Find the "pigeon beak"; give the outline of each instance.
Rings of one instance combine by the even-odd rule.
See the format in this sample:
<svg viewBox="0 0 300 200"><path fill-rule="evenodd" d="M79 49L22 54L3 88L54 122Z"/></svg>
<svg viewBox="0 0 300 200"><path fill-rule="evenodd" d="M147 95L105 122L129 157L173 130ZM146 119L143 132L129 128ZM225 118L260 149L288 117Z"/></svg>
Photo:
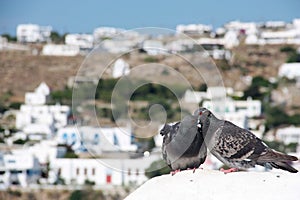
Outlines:
<svg viewBox="0 0 300 200"><path fill-rule="evenodd" d="M197 127L201 129L202 125L199 123L198 122Z"/></svg>

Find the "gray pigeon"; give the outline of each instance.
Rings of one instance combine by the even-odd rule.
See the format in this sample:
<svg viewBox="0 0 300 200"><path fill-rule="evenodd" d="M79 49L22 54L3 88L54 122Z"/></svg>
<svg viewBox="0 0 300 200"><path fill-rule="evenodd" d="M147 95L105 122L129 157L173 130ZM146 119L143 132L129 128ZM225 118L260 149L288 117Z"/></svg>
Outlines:
<svg viewBox="0 0 300 200"><path fill-rule="evenodd" d="M293 173L297 173L298 171L288 164L292 161L296 161L299 159L293 156L287 155L276 151L268 147L264 142L249 131L245 129L239 127L228 121L220 120L213 115L212 112L205 108L200 108L193 114L199 116L199 123L200 123L204 139L207 146L213 155L225 164L230 167L244 170L251 167L258 165L264 166L270 168L274 167L275 168L285 170Z"/></svg>
<svg viewBox="0 0 300 200"><path fill-rule="evenodd" d="M184 116L183 120L172 125L167 124L161 129L160 134L165 137L163 139L162 152L163 158L171 169L175 171L180 170L184 170L189 168L194 169L198 168L201 164L205 161L207 153L207 147L205 146L201 132L199 132L200 129L198 121L198 115L194 116L189 115L185 117Z"/></svg>

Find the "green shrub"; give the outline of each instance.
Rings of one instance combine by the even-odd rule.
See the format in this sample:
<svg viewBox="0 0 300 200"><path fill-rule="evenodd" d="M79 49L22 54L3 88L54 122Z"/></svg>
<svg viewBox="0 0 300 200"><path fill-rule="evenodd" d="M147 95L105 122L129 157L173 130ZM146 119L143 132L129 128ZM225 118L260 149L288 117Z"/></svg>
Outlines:
<svg viewBox="0 0 300 200"><path fill-rule="evenodd" d="M284 46L280 48L280 52L289 53L296 53L296 49L294 47L290 46L286 45L288 46Z"/></svg>
<svg viewBox="0 0 300 200"><path fill-rule="evenodd" d="M157 61L159 60L155 57L149 56L144 58L144 62L151 63L159 62Z"/></svg>
<svg viewBox="0 0 300 200"><path fill-rule="evenodd" d="M28 140L25 140L19 139L15 141L12 143L22 145L26 143Z"/></svg>
<svg viewBox="0 0 300 200"><path fill-rule="evenodd" d="M299 62L300 62L300 54L296 53L291 53L288 57L286 62L288 63Z"/></svg>

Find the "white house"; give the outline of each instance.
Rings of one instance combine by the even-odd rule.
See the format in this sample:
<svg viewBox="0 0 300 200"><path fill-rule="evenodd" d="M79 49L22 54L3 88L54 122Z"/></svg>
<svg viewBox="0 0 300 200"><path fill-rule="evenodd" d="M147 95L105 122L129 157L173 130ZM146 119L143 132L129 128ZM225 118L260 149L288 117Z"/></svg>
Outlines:
<svg viewBox="0 0 300 200"><path fill-rule="evenodd" d="M35 90L34 92L27 92L25 95L25 104L30 105L43 105L47 103L47 100L50 93L50 89L46 83L44 82L42 82Z"/></svg>
<svg viewBox="0 0 300 200"><path fill-rule="evenodd" d="M21 24L17 26L17 32L16 34L18 43L19 42L46 42L50 41L50 37L52 29L52 27L50 26L41 26L34 24Z"/></svg>
<svg viewBox="0 0 300 200"><path fill-rule="evenodd" d="M286 25L286 22L282 21L268 21L264 23L264 28L271 29L278 29L282 28L281 29L286 27L287 23Z"/></svg>
<svg viewBox="0 0 300 200"><path fill-rule="evenodd" d="M36 158L32 155L28 153L23 151L24 152L20 152L12 154L0 154L0 185L7 187L11 185L19 185L23 187L27 187L29 184L33 183L37 183L37 181L41 176L41 167Z"/></svg>
<svg viewBox="0 0 300 200"><path fill-rule="evenodd" d="M285 143L285 144L294 143L298 143L299 146L300 144L300 127L290 126L289 127L281 128L278 129L276 133L276 139L277 139Z"/></svg>
<svg viewBox="0 0 300 200"><path fill-rule="evenodd" d="M209 101L204 101L203 103L203 107L205 107L211 110L216 113L222 114L223 113L244 113L246 117L253 118L251 117L256 117L261 115L261 101L257 100L252 100L252 98L248 98L248 99L244 101L242 100L237 101L230 98L227 98L226 101L219 105L220 104L213 105L213 102Z"/></svg>
<svg viewBox="0 0 300 200"><path fill-rule="evenodd" d="M94 42L99 42L104 40L105 39L109 39L107 40L114 39L124 39L128 41L129 40L134 40L142 36L138 33L138 32L130 30L130 31L119 28L111 27L99 27L95 29L94 30L93 34L94 40Z"/></svg>
<svg viewBox="0 0 300 200"><path fill-rule="evenodd" d="M145 40L143 43L142 49L146 51L148 55L153 55L166 54L166 50L162 42L163 41L155 40Z"/></svg>
<svg viewBox="0 0 300 200"><path fill-rule="evenodd" d="M134 48L138 43L139 42L135 40L121 39L113 39L109 40L105 40L102 42L101 43L101 47L105 50L110 53L123 53L128 52Z"/></svg>
<svg viewBox="0 0 300 200"><path fill-rule="evenodd" d="M187 91L186 89L184 96L183 95L183 100L187 103L199 103L203 100L207 98L207 92L193 91L192 91L188 89Z"/></svg>
<svg viewBox="0 0 300 200"><path fill-rule="evenodd" d="M227 31L224 36L224 46L227 48L231 48L239 45L239 41L237 32L233 31Z"/></svg>
<svg viewBox="0 0 300 200"><path fill-rule="evenodd" d="M0 36L0 51L6 48L7 46L7 42L8 44L7 38Z"/></svg>
<svg viewBox="0 0 300 200"><path fill-rule="evenodd" d="M65 44L74 46L78 46L82 49L89 49L93 48L93 35L87 34L67 34L65 38Z"/></svg>
<svg viewBox="0 0 300 200"><path fill-rule="evenodd" d="M95 42L100 41L104 38L112 38L118 35L119 35L125 31L126 30L118 28L110 27L99 27L95 29L94 30L93 35Z"/></svg>
<svg viewBox="0 0 300 200"><path fill-rule="evenodd" d="M232 31L238 33L238 34L243 33L247 35L250 34L254 34L258 32L257 25L256 23L252 22L244 22L236 21L232 21L224 25L224 26L227 31Z"/></svg>
<svg viewBox="0 0 300 200"><path fill-rule="evenodd" d="M261 38L265 40L267 44L283 44L290 43L292 44L296 42L298 40L294 40L300 37L300 31L296 29L289 29L291 30L275 31L263 31L260 35Z"/></svg>
<svg viewBox="0 0 300 200"><path fill-rule="evenodd" d="M30 92L25 94L25 104L21 106L19 110L16 115L16 128L20 129L25 133L34 137L42 138L46 137L47 138L53 134L56 129L67 125L68 121L68 117L70 113L70 107L68 106L56 104L57 105L45 105L47 101L50 91L49 87L45 83L41 83L35 90L34 92Z"/></svg>
<svg viewBox="0 0 300 200"><path fill-rule="evenodd" d="M285 77L289 79L295 79L300 77L300 63L285 63L281 65L279 69L278 76L281 77Z"/></svg>
<svg viewBox="0 0 300 200"><path fill-rule="evenodd" d="M257 35L255 34L250 34L246 37L245 42L245 44L249 45L253 45L258 44L259 39Z"/></svg>
<svg viewBox="0 0 300 200"><path fill-rule="evenodd" d="M34 156L42 166L48 163L49 162L51 162L58 158L63 158L66 152L66 147L60 146L59 147L57 141L53 140L43 140L38 143L32 144L27 144L21 149L16 149L12 150L13 154L20 154L25 152Z"/></svg>
<svg viewBox="0 0 300 200"><path fill-rule="evenodd" d="M256 117L261 115L261 102L258 100L253 100L249 98L245 101L237 101L230 99L232 98L227 98L226 101L222 102L216 100L213 102L209 100L205 100L201 106L205 107L210 110L218 117L222 119L228 120L239 126L246 128L248 128L248 118Z"/></svg>
<svg viewBox="0 0 300 200"><path fill-rule="evenodd" d="M124 76L124 75L128 75L130 72L129 64L124 61L123 59L118 59L114 64L113 66L112 75L113 78L118 78Z"/></svg>
<svg viewBox="0 0 300 200"><path fill-rule="evenodd" d="M71 126L66 126L68 127L60 128L57 133L56 139L59 144L64 144L71 145L75 152L80 152L88 150L93 153L98 155L107 152L131 151L133 152L137 150L137 146L132 143L132 134L130 129L125 127L120 127L102 128L86 126L81 127Z"/></svg>
<svg viewBox="0 0 300 200"><path fill-rule="evenodd" d="M146 181L145 171L150 165L154 161L159 159L160 155L150 155L149 157L145 157L134 159L69 159L57 159L53 162L51 162L51 170L56 172L57 176L63 179L66 184L77 184L81 185L88 181L94 182L96 186L111 185L124 185L135 184L139 185Z"/></svg>
<svg viewBox="0 0 300 200"><path fill-rule="evenodd" d="M171 41L166 44L165 47L169 51L174 53L179 52L183 52L193 48L195 44L195 41L190 39L176 39L178 40Z"/></svg>
<svg viewBox="0 0 300 200"><path fill-rule="evenodd" d="M75 56L79 54L80 53L80 49L79 46L75 45L71 45L57 44L47 44L43 46L42 54L48 56Z"/></svg>
<svg viewBox="0 0 300 200"><path fill-rule="evenodd" d="M177 34L184 33L182 34L193 35L201 35L205 33L210 33L212 31L212 27L211 25L197 24L189 24L187 25L178 25L176 26L176 30Z"/></svg>

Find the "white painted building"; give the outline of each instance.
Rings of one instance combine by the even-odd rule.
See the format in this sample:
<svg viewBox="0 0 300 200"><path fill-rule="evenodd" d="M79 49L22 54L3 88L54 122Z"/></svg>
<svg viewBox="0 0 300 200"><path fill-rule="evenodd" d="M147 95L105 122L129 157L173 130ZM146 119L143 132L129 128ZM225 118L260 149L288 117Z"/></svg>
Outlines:
<svg viewBox="0 0 300 200"><path fill-rule="evenodd" d="M16 34L18 43L19 42L49 42L52 29L52 27L50 26L41 26L34 24L21 24L17 26L17 32Z"/></svg>
<svg viewBox="0 0 300 200"><path fill-rule="evenodd" d="M78 46L82 49L89 49L93 48L93 35L87 34L67 34L65 38L65 44L73 46Z"/></svg>
<svg viewBox="0 0 300 200"><path fill-rule="evenodd" d="M295 79L300 77L300 63L285 63L281 65L279 69L278 76L281 77L285 77L289 79Z"/></svg>
<svg viewBox="0 0 300 200"><path fill-rule="evenodd" d="M113 39L124 39L128 41L129 40L134 40L142 36L137 32L132 30L125 30L120 28L110 27L99 27L95 29L94 30L93 34L94 40L94 42L99 42L108 39L108 40Z"/></svg>
<svg viewBox="0 0 300 200"><path fill-rule="evenodd" d="M296 39L300 37L300 31L296 29L289 29L291 30L275 31L265 31L260 34L260 37L265 40L267 44L292 44L297 42L297 40Z"/></svg>
<svg viewBox="0 0 300 200"><path fill-rule="evenodd" d="M23 187L27 187L29 184L33 183L37 183L37 181L41 176L41 169L40 165L35 157L27 152L22 151L24 152L20 152L12 154L0 154L0 185L7 187L11 185L19 185Z"/></svg>
<svg viewBox="0 0 300 200"><path fill-rule="evenodd" d="M95 40L98 41L104 38L110 37L111 38L124 32L125 30L123 29L111 27L99 27L94 30L93 35Z"/></svg>
<svg viewBox="0 0 300 200"><path fill-rule="evenodd" d="M239 100L237 101L230 98L227 98L226 101L219 105L218 104L214 105L213 104L211 101L204 101L203 103L203 107L205 107L208 109L213 111L213 113L221 114L224 113L243 113L245 116L250 118L260 116L261 114L261 101L257 100L253 100L250 98L244 101L243 100Z"/></svg>
<svg viewBox="0 0 300 200"><path fill-rule="evenodd" d="M230 121L237 125L242 127L247 128L249 127L248 122L248 118L257 117L261 115L261 102L258 100L253 100L249 98L245 101L237 101L230 99L232 98L227 98L225 102L213 101L215 102L213 102L209 100L203 102L202 106L210 110L219 118Z"/></svg>
<svg viewBox="0 0 300 200"><path fill-rule="evenodd" d="M74 45L56 44L47 44L43 46L42 55L51 56L75 56L79 54L80 53L80 49L79 46Z"/></svg>
<svg viewBox="0 0 300 200"><path fill-rule="evenodd" d="M228 31L232 31L238 33L238 34L243 33L247 35L250 34L256 34L258 31L257 24L253 22L244 22L236 21L232 21L224 25L225 29Z"/></svg>
<svg viewBox="0 0 300 200"><path fill-rule="evenodd" d="M16 115L16 127L32 137L42 138L46 137L47 138L51 136L55 130L61 127L66 126L68 121L68 117L70 113L70 107L68 106L56 104L57 105L44 105L47 101L50 91L49 87L45 83L41 83L35 90L34 92L30 92L25 94L25 104L21 105L20 109Z"/></svg>
<svg viewBox="0 0 300 200"><path fill-rule="evenodd" d="M131 129L126 127L118 127L102 128L86 126L81 127L71 126L66 126L68 127L60 128L57 133L56 139L59 144L64 144L71 145L75 152L80 152L88 150L93 153L98 155L106 152L110 152L129 151L133 152L137 150L137 145L132 144L132 140L133 136L132 137Z"/></svg>
<svg viewBox="0 0 300 200"><path fill-rule="evenodd" d="M234 31L227 31L224 36L224 45L226 48L230 48L229 49L239 45L238 33Z"/></svg>
<svg viewBox="0 0 300 200"><path fill-rule="evenodd" d="M286 27L287 23L286 25L286 22L282 21L268 21L264 23L264 28L271 29L278 29L282 28L281 29Z"/></svg>
<svg viewBox="0 0 300 200"><path fill-rule="evenodd" d="M8 41L7 42L7 38L0 36L0 51L6 49Z"/></svg>
<svg viewBox="0 0 300 200"><path fill-rule="evenodd" d="M166 54L166 50L162 42L163 41L155 40L145 40L143 43L142 49L146 51L148 55L153 55Z"/></svg>
<svg viewBox="0 0 300 200"><path fill-rule="evenodd" d="M188 89L189 90L186 90L184 95L183 97L183 101L187 103L199 103L203 100L207 98L207 92L193 91L192 91Z"/></svg>
<svg viewBox="0 0 300 200"><path fill-rule="evenodd" d="M186 25L178 25L176 26L176 30L177 34L181 34L181 33L189 35L193 35L193 36L197 35L201 35L205 33L210 33L212 31L212 27L211 25L197 24L190 24Z"/></svg>
<svg viewBox="0 0 300 200"><path fill-rule="evenodd" d="M255 34L251 34L247 35L247 36L245 40L245 44L250 45L254 45L258 44L259 40L258 36Z"/></svg>
<svg viewBox="0 0 300 200"><path fill-rule="evenodd" d="M66 147L60 146L59 147L57 141L53 140L43 140L38 143L32 144L27 144L21 149L16 149L12 150L13 154L20 154L25 152L34 156L38 161L41 165L44 165L48 163L48 162L52 162L58 158L63 158L66 152Z"/></svg>
<svg viewBox="0 0 300 200"><path fill-rule="evenodd" d="M52 162L50 167L52 171L55 171L58 177L62 178L66 184L77 184L81 185L88 181L94 182L97 186L108 185L124 185L135 184L139 185L146 181L145 171L150 165L154 161L159 159L160 155L149 156L151 157L145 157L134 159L57 159L53 162Z"/></svg>
<svg viewBox="0 0 300 200"><path fill-rule="evenodd" d="M27 92L25 95L25 104L30 105L43 105L47 103L48 97L50 93L50 88L48 86L45 82L43 82L33 91L35 92Z"/></svg>
<svg viewBox="0 0 300 200"><path fill-rule="evenodd" d="M137 45L139 41L134 40L130 40L124 39L126 40L120 39L114 39L110 40L105 40L102 42L101 43L101 47L108 52L111 53L117 54L118 53L125 53L131 51Z"/></svg>
<svg viewBox="0 0 300 200"><path fill-rule="evenodd" d="M173 53L182 52L186 51L193 48L195 44L195 41L191 39L178 39L167 43L165 46L165 48L169 51Z"/></svg>
<svg viewBox="0 0 300 200"><path fill-rule="evenodd" d="M300 144L300 127L290 126L289 127L281 128L278 129L276 133L276 139L281 141L285 143L285 144L294 143L298 143L299 146Z"/></svg>
<svg viewBox="0 0 300 200"><path fill-rule="evenodd" d="M129 74L130 72L129 64L124 61L124 60L120 58L121 59L119 59L114 63L112 71L112 77L114 78L118 78Z"/></svg>

